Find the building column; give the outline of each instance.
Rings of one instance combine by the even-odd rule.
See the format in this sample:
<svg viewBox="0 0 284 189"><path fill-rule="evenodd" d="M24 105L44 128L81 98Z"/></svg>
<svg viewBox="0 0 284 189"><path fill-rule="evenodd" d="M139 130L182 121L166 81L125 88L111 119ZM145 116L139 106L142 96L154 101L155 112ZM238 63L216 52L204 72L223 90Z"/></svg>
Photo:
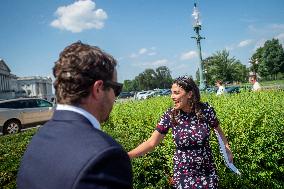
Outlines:
<svg viewBox="0 0 284 189"><path fill-rule="evenodd" d="M4 81L3 79L4 83L3 81L4 85L4 91L8 90L7 89L6 82L6 76L4 75L3 77Z"/></svg>
<svg viewBox="0 0 284 189"><path fill-rule="evenodd" d="M3 91L3 78L2 80L3 75L0 75L0 91Z"/></svg>

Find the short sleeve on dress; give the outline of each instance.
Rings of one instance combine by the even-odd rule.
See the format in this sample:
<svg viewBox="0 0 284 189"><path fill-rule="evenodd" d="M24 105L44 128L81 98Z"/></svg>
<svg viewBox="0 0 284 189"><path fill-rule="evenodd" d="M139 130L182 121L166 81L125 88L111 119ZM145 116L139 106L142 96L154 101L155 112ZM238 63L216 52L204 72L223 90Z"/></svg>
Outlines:
<svg viewBox="0 0 284 189"><path fill-rule="evenodd" d="M171 126L171 109L167 110L161 117L160 120L156 126L156 130L160 133L163 134L167 134Z"/></svg>
<svg viewBox="0 0 284 189"><path fill-rule="evenodd" d="M218 119L215 111L214 108L207 103L205 103L206 106L205 115L209 124L211 128L214 128L218 127L219 123L219 120Z"/></svg>

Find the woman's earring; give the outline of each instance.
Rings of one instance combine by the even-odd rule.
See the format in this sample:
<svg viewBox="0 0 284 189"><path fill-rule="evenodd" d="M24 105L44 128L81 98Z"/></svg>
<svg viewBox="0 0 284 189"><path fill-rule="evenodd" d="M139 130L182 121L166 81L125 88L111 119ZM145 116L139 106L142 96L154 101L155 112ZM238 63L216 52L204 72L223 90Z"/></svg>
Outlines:
<svg viewBox="0 0 284 189"><path fill-rule="evenodd" d="M193 99L192 98L188 98L188 104L191 105L193 104Z"/></svg>

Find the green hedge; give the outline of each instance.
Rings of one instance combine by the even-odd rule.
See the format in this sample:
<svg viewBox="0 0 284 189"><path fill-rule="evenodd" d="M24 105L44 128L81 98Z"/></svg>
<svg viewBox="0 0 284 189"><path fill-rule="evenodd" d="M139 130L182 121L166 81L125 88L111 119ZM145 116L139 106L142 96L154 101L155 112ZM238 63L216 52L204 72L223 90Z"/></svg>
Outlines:
<svg viewBox="0 0 284 189"><path fill-rule="evenodd" d="M22 156L25 150L27 145L37 129L33 129L28 131L12 135L10 135L0 136L0 188L7 189L17 188L16 187L16 178L18 169L21 159Z"/></svg>
<svg viewBox="0 0 284 189"><path fill-rule="evenodd" d="M215 160L217 167L220 180L220 188L284 188L284 143L283 139L284 133L284 91L266 91L258 93L243 93L218 97L214 95L202 95L203 101L207 101L214 106L223 129L230 143L234 156L234 164L239 168L242 173L241 177L234 174L226 167L220 154L216 138L213 134L210 141L213 151ZM124 146L126 150L131 150L150 136L163 112L172 105L169 97L160 97L142 101L130 101L122 103L116 103L109 121L103 125L104 130L110 134ZM169 188L168 180L172 173L172 157L174 150L172 139L169 133L161 144L152 152L142 157L132 160L134 179L134 189ZM36 129L13 135L0 137L0 188L16 188L15 180L20 159L30 139L36 131Z"/></svg>
<svg viewBox="0 0 284 189"><path fill-rule="evenodd" d="M242 176L240 177L231 172L225 165L219 151L219 147L214 134L212 134L210 143L212 147L220 181L219 188L284 188L284 146L283 138L284 134L284 91L264 91L266 92L254 93L245 92L237 94L221 96L209 95L202 95L203 101L207 101L215 108L222 127L229 141L234 157L234 164L242 171ZM116 105L110 119L105 125L104 129L119 141L127 150L131 150L149 137L154 130L159 118L166 109L171 106L171 101L169 97L160 97L143 101L137 101L122 103ZM161 145L156 148L156 150L143 157L132 160L133 166L135 184L135 188L168 188L168 180L172 173L172 166L173 144L170 132Z"/></svg>

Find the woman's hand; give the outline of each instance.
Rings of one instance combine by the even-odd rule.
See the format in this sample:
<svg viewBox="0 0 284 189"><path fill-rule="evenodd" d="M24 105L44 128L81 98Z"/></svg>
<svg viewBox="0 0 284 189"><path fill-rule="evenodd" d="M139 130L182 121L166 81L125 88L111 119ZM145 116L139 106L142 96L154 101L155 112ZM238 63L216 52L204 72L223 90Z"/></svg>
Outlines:
<svg viewBox="0 0 284 189"><path fill-rule="evenodd" d="M228 158L229 162L232 163L233 163L233 155L230 149L226 147L226 151Z"/></svg>
<svg viewBox="0 0 284 189"><path fill-rule="evenodd" d="M151 151L163 140L164 136L164 135L159 133L158 131L154 131L149 139L141 144L137 147L129 152L128 153L129 158L132 159L143 155Z"/></svg>
<svg viewBox="0 0 284 189"><path fill-rule="evenodd" d="M228 143L227 139L224 134L220 126L216 127L215 129L219 134L221 138L225 145L226 151L228 157L228 161L231 163L233 163L233 156Z"/></svg>

